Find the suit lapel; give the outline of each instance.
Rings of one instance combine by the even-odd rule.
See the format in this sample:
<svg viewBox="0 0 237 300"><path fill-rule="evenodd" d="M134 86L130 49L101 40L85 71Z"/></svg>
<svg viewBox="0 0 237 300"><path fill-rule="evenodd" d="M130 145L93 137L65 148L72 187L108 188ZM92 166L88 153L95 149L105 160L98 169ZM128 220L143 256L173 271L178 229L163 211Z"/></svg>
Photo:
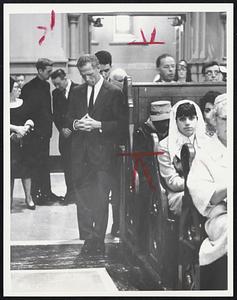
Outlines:
<svg viewBox="0 0 237 300"><path fill-rule="evenodd" d="M83 113L86 114L88 112L87 103L87 85L85 84L81 91L81 95L79 95L79 97L78 101L79 105L81 105Z"/></svg>
<svg viewBox="0 0 237 300"><path fill-rule="evenodd" d="M69 100L70 98L71 92L75 85L72 81L71 84L69 91L68 98Z"/></svg>
<svg viewBox="0 0 237 300"><path fill-rule="evenodd" d="M106 95L106 89L104 85L105 85L105 81L104 81L98 94L95 102L93 108L92 112L93 114L97 107L98 108L103 102L103 100Z"/></svg>

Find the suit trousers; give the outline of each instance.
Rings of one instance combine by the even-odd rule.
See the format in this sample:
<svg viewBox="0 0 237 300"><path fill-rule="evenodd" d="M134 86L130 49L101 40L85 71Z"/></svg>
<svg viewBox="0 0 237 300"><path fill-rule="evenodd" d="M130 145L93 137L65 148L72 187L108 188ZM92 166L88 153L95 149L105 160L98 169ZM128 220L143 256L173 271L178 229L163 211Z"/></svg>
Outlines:
<svg viewBox="0 0 237 300"><path fill-rule="evenodd" d="M71 137L67 138L60 136L59 141L59 150L61 155L63 168L64 170L65 181L67 189L67 193L71 194L73 189L72 176L71 157L71 145L72 141Z"/></svg>
<svg viewBox="0 0 237 300"><path fill-rule="evenodd" d="M74 184L77 208L77 213L80 239L86 240L91 239L98 239L104 242L108 220L108 200L110 184L109 181L109 175L107 171L102 170L98 170L93 166L87 163L85 163L81 169L80 167L80 173L83 174L83 178L79 179Z"/></svg>
<svg viewBox="0 0 237 300"><path fill-rule="evenodd" d="M32 179L32 194L36 194L39 190L41 191L42 195L49 195L51 192L50 176L49 159L49 152L50 138L41 137L35 136L32 144L33 150L34 148L35 158L34 167Z"/></svg>

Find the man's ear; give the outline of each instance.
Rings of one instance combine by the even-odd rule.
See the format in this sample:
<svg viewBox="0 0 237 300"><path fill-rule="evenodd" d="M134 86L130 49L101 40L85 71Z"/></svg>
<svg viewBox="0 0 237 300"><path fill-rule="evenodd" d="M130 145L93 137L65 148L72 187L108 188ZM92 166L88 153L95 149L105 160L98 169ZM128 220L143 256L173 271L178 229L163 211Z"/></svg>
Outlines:
<svg viewBox="0 0 237 300"><path fill-rule="evenodd" d="M157 73L160 74L160 68L158 66L157 71Z"/></svg>

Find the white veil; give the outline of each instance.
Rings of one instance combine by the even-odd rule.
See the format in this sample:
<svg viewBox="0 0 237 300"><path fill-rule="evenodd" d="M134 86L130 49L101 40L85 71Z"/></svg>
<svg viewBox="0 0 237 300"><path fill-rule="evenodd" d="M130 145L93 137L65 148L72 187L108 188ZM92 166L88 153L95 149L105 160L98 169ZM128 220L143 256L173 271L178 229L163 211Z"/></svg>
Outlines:
<svg viewBox="0 0 237 300"><path fill-rule="evenodd" d="M198 120L197 121L196 131L194 135L196 145L201 148L202 141L203 143L206 137L205 132L205 123L200 109L198 105L194 102L190 100L183 100L179 101L172 107L170 115L169 133L168 136L168 149L170 156L172 162L175 155L180 156L180 152L183 145L183 144L188 143L190 142L189 138L183 135L179 130L177 126L176 119L176 115L177 109L181 104L188 103L193 104L196 110Z"/></svg>

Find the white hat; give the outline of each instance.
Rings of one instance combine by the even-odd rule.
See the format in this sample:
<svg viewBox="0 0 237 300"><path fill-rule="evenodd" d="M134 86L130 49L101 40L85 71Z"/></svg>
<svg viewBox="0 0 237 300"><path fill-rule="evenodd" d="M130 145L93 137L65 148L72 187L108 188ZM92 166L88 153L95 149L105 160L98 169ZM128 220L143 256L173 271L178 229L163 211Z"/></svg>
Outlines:
<svg viewBox="0 0 237 300"><path fill-rule="evenodd" d="M163 100L165 101L159 101L151 102L150 115L151 122L152 121L160 121L171 118L170 117L171 105L170 101L169 101Z"/></svg>

